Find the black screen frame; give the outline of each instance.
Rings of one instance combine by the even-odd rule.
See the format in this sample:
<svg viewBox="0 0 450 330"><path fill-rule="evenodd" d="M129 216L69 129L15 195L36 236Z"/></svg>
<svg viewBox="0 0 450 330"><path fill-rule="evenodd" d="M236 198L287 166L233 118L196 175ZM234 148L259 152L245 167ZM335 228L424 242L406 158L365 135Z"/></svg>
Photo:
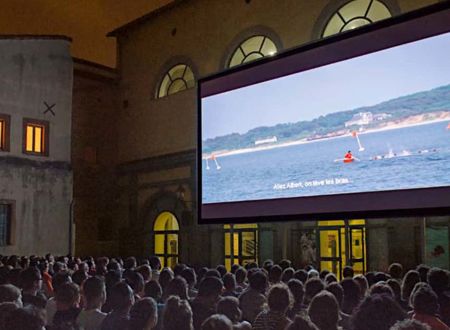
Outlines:
<svg viewBox="0 0 450 330"><path fill-rule="evenodd" d="M230 202L202 204L202 102L202 98L322 66L444 33L450 32L450 1L446 1L353 30L312 42L286 51L272 57L268 57L205 77L198 80L197 96L198 108L197 173L198 223L203 224L270 222L294 220L328 220L342 218L367 218L442 215L450 215L450 186L438 187L338 194Z"/></svg>

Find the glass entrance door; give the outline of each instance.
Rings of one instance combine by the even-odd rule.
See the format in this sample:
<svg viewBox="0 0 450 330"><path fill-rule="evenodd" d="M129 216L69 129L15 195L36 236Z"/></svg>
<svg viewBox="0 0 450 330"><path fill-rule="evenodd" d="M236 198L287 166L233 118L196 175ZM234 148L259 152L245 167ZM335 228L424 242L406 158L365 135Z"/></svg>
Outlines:
<svg viewBox="0 0 450 330"><path fill-rule="evenodd" d="M317 245L320 247L319 250L320 269L326 269L336 274L336 275L341 274L343 262L343 258L346 255L342 253L342 247L341 228L337 227L328 227L326 228L319 228L319 235L317 235L319 241Z"/></svg>

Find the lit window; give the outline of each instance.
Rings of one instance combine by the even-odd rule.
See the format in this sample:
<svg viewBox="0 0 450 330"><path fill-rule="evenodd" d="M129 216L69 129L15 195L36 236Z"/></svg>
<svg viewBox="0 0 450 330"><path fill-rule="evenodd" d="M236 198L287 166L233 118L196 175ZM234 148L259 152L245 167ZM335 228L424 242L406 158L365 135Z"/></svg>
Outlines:
<svg viewBox="0 0 450 330"><path fill-rule="evenodd" d="M9 151L9 141L10 137L9 136L10 116L8 115L0 114L0 151Z"/></svg>
<svg viewBox="0 0 450 330"><path fill-rule="evenodd" d="M176 218L172 213L168 212L162 212L156 219L154 226L154 254L159 257L162 267L174 267L178 262L179 251L178 244L178 239L179 227L178 222Z"/></svg>
<svg viewBox="0 0 450 330"><path fill-rule="evenodd" d="M12 217L12 204L4 203L0 201L0 246L5 246L10 245L12 244L11 239Z"/></svg>
<svg viewBox="0 0 450 330"><path fill-rule="evenodd" d="M48 156L49 142L49 123L45 121L36 120L30 119L24 119L24 131L23 152L27 154L36 155Z"/></svg>
<svg viewBox="0 0 450 330"><path fill-rule="evenodd" d="M233 264L245 265L245 264L253 262L258 262L258 224L237 224L235 225L224 225L225 243L225 265L228 270L230 270Z"/></svg>
<svg viewBox="0 0 450 330"><path fill-rule="evenodd" d="M342 32L353 29L381 20L391 17L392 15L387 6L382 1L376 0L353 0L343 6L329 19L323 32L321 37L325 37Z"/></svg>
<svg viewBox="0 0 450 330"><path fill-rule="evenodd" d="M265 36L254 36L249 38L240 44L235 50L229 62L228 67L232 67L258 59L267 56L271 56L277 54L277 49L273 41L269 38Z"/></svg>
<svg viewBox="0 0 450 330"><path fill-rule="evenodd" d="M161 98L170 95L174 94L187 89L195 87L195 80L194 75L192 69L188 66L184 64L178 64L171 68L164 76L158 89L157 98Z"/></svg>

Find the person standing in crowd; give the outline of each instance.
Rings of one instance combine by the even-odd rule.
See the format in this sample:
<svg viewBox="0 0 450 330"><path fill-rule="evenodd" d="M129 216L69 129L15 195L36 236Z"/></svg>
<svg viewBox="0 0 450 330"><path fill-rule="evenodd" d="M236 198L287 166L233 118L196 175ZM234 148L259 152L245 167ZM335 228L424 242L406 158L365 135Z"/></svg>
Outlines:
<svg viewBox="0 0 450 330"><path fill-rule="evenodd" d="M276 284L271 287L268 294L268 309L261 312L256 318L253 324L253 330L264 330L269 329L280 330L284 329L291 323L286 314L287 311L292 304L293 299L290 292L288 288L285 284Z"/></svg>
<svg viewBox="0 0 450 330"><path fill-rule="evenodd" d="M105 284L102 278L96 276L88 279L83 283L82 288L82 295L84 306L77 319L77 325L78 325L85 330L101 330L101 325L107 314L100 311L102 307L106 300L106 291Z"/></svg>
<svg viewBox="0 0 450 330"><path fill-rule="evenodd" d="M75 328L76 324L76 320L81 310L79 307L80 301L80 291L78 285L74 283L64 283L58 290L56 297L56 303L57 309L52 322L52 330L55 329L62 330Z"/></svg>
<svg viewBox="0 0 450 330"><path fill-rule="evenodd" d="M102 323L101 328L103 330L118 330L127 329L129 321L129 313L131 308L134 303L134 299L133 290L124 282L119 282L112 288L111 293L111 306L112 310L105 318Z"/></svg>
<svg viewBox="0 0 450 330"><path fill-rule="evenodd" d="M241 294L239 298L240 302L240 306L242 310L243 314L243 320L253 323L257 315L262 312L267 301L265 296L268 283L267 277L264 272L260 271L255 271L249 278L249 287Z"/></svg>

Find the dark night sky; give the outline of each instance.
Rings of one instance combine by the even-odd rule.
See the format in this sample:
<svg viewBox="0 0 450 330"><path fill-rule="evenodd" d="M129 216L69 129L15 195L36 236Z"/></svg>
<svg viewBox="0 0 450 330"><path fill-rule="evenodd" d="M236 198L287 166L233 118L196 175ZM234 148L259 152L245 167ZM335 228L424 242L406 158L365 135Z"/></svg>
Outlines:
<svg viewBox="0 0 450 330"><path fill-rule="evenodd" d="M172 1L170 0L0 0L0 34L59 34L68 36L73 39L72 48L72 56L112 67L115 67L116 54L114 38L107 38L106 33Z"/></svg>

